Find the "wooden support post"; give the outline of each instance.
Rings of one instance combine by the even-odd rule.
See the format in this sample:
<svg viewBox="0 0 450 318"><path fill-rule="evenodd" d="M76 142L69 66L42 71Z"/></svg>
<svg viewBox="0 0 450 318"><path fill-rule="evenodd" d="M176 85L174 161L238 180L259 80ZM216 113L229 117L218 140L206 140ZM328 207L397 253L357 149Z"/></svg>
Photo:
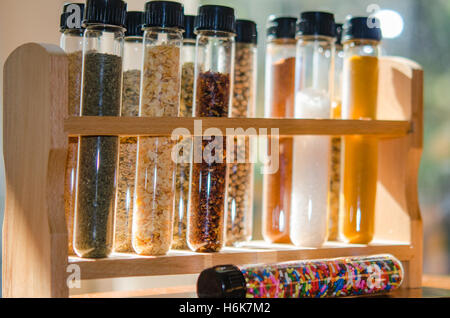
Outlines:
<svg viewBox="0 0 450 318"><path fill-rule="evenodd" d="M411 250L411 259L404 263L406 275L403 287L408 288L416 288L421 287L423 254L422 245L423 239L422 222L418 197L418 175L423 145L423 70L417 63L403 58L391 57L382 58L380 73L378 115L378 119L408 120L411 124L411 130L407 136L390 140L384 140L380 142L379 157L380 166L378 180L379 186L377 196L377 217L376 230L379 239L390 239L409 243Z"/></svg>
<svg viewBox="0 0 450 318"><path fill-rule="evenodd" d="M63 197L64 179L64 169L67 150L67 139L64 133L63 121L67 111L67 71L67 57L58 46L30 43L17 48L9 57L4 67L4 117L3 121L4 137L4 155L6 175L6 203L3 230L3 297L68 297L68 289L65 278L68 259L67 250L67 233L64 216L64 201Z"/></svg>

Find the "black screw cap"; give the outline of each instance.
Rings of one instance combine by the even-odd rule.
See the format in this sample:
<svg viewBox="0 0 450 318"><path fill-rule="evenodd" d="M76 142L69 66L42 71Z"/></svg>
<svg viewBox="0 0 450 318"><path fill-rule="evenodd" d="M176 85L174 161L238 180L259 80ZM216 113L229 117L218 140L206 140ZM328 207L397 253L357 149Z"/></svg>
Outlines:
<svg viewBox="0 0 450 318"><path fill-rule="evenodd" d="M236 42L241 43L248 43L257 44L257 27L255 22L248 20L236 20Z"/></svg>
<svg viewBox="0 0 450 318"><path fill-rule="evenodd" d="M175 28L184 29L184 8L182 4L177 2L169 1L148 1L145 6L145 10L144 27L152 27L171 28Z"/></svg>
<svg viewBox="0 0 450 318"><path fill-rule="evenodd" d="M324 36L335 37L335 27L334 14L326 12L310 11L312 12L305 12L301 13L300 19L298 27L298 35L307 36L305 35L320 36Z"/></svg>
<svg viewBox="0 0 450 318"><path fill-rule="evenodd" d="M382 37L382 32L380 26L380 20L376 18L364 17L352 17L347 20L344 25L343 36L343 42L345 42L354 39L363 39L370 40L381 41Z"/></svg>
<svg viewBox="0 0 450 318"><path fill-rule="evenodd" d="M126 18L125 25L126 29L125 36L129 37L132 36L143 36L143 32L142 28L143 24L144 13L140 11L130 11L126 13Z"/></svg>
<svg viewBox="0 0 450 318"><path fill-rule="evenodd" d="M231 265L220 265L204 270L199 276L197 283L197 293L199 298L244 298L246 294L246 286L245 279L238 267Z"/></svg>
<svg viewBox="0 0 450 318"><path fill-rule="evenodd" d="M234 9L229 7L224 6L212 5L204 5L199 8L198 14L195 20L195 32L202 30L221 31L233 33L236 33L236 23L235 18Z"/></svg>
<svg viewBox="0 0 450 318"><path fill-rule="evenodd" d="M267 31L267 36L271 36L275 38L282 38L295 39L296 35L297 18L293 17L274 17L269 20Z"/></svg>
<svg viewBox="0 0 450 318"><path fill-rule="evenodd" d="M127 5L124 1L120 0L87 0L84 15L84 19L83 23L85 26L93 24L100 24L120 26L125 27L125 22Z"/></svg>

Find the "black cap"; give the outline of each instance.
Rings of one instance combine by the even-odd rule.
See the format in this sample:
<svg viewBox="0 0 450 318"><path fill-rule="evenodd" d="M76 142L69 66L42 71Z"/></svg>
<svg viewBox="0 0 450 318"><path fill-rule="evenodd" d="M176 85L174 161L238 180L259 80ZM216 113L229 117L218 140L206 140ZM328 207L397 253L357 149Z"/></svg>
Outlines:
<svg viewBox="0 0 450 318"><path fill-rule="evenodd" d="M236 42L241 43L249 43L256 44L257 42L257 30L256 23L252 21L248 20L242 20L238 19L240 20L236 20Z"/></svg>
<svg viewBox="0 0 450 318"><path fill-rule="evenodd" d="M272 36L276 38L286 38L295 39L296 33L296 28L297 18L293 17L273 17L269 19L267 31L267 36Z"/></svg>
<svg viewBox="0 0 450 318"><path fill-rule="evenodd" d="M298 35L328 36L333 37L335 36L335 27L334 16L332 13L324 12L302 12L300 18L298 29Z"/></svg>
<svg viewBox="0 0 450 318"><path fill-rule="evenodd" d="M113 25L125 27L125 21L127 5L124 1L120 0L87 0L84 14L84 18L83 25L100 24Z"/></svg>
<svg viewBox="0 0 450 318"><path fill-rule="evenodd" d="M177 2L167 1L150 1L145 4L145 10L144 27L154 27L171 28L175 28L184 29L184 8L182 4Z"/></svg>
<svg viewBox="0 0 450 318"><path fill-rule="evenodd" d="M82 31L84 29L82 25L82 21L85 7L84 3L66 3L63 7L63 13L61 14L60 25L60 31L62 32L65 30L78 30ZM78 14L78 17L75 15Z"/></svg>
<svg viewBox="0 0 450 318"><path fill-rule="evenodd" d="M199 298L245 298L246 292L246 283L244 277L239 269L233 265L219 265L205 270L199 275L197 283L197 294Z"/></svg>
<svg viewBox="0 0 450 318"><path fill-rule="evenodd" d="M194 30L195 16L191 15L185 15L184 18L184 27L185 31L184 36L183 34L184 39L195 39L196 37L196 33L195 35Z"/></svg>
<svg viewBox="0 0 450 318"><path fill-rule="evenodd" d="M343 42L345 42L354 39L363 39L379 41L382 39L382 33L380 27L380 22L377 18L359 17L352 17L347 20L344 25L343 36Z"/></svg>
<svg viewBox="0 0 450 318"><path fill-rule="evenodd" d="M195 32L202 30L221 31L227 32L236 33L236 25L235 18L234 9L229 7L216 5L204 5L199 8L197 16L195 20Z"/></svg>
<svg viewBox="0 0 450 318"><path fill-rule="evenodd" d="M339 23L336 23L335 26L335 30L336 44L341 44L342 42L342 36L343 28L343 24Z"/></svg>
<svg viewBox="0 0 450 318"><path fill-rule="evenodd" d="M126 13L126 18L125 25L126 29L125 36L143 36L143 32L142 28L143 22L144 13L140 11L130 11Z"/></svg>

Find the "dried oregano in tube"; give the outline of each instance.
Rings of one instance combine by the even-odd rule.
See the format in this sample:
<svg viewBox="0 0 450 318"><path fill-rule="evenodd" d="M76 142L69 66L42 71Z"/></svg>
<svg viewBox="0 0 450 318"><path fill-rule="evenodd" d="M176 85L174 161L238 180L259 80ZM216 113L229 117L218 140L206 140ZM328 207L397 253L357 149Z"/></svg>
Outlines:
<svg viewBox="0 0 450 318"><path fill-rule="evenodd" d="M60 30L61 34L60 45L66 54L68 65L68 86L68 93L67 116L80 116L81 87L83 50L83 39L84 27L69 22L73 16L69 11L68 5L64 5L61 17ZM65 208L65 217L67 229L68 255L75 255L73 247L74 219L76 201L76 182L78 155L78 137L68 137L68 143L65 170L64 195ZM84 10L84 4L74 3L71 7L76 7L82 11Z"/></svg>
<svg viewBox="0 0 450 318"><path fill-rule="evenodd" d="M137 136L120 136L117 202L115 225L115 231L114 250L117 252L128 253L133 252L132 241L132 218L134 202L137 149ZM137 11L128 11L126 17L125 22L126 30L124 42L123 75L122 102L121 117L135 117L139 115L141 72L143 52L143 35L142 28L143 12Z"/></svg>
<svg viewBox="0 0 450 318"><path fill-rule="evenodd" d="M193 105L193 100L194 78L194 62L187 62L182 65L181 91L180 112L180 116L187 117L192 117Z"/></svg>
<svg viewBox="0 0 450 318"><path fill-rule="evenodd" d="M66 164L64 192L65 208L65 212L68 234L68 250L69 254L74 254L73 245L73 237L74 215L75 210L76 188L77 162L78 158L78 137L70 137L68 141L68 152ZM80 116L80 102L82 67L82 51L76 51L71 53L67 54L69 71L68 78L69 83L68 88L69 101L68 102L68 116Z"/></svg>
<svg viewBox="0 0 450 318"><path fill-rule="evenodd" d="M123 73L123 81L122 104L122 109L121 116L128 117L134 117L139 115L140 86L141 72L140 70L128 70Z"/></svg>
<svg viewBox="0 0 450 318"><path fill-rule="evenodd" d="M116 174L118 147L118 137L104 136L89 136L80 138L79 153L78 190L75 225L75 242L74 247L77 254L82 257L96 258L108 256L112 251L116 184ZM122 58L116 55L99 53L92 51L85 54L83 87L82 116L120 116L122 67Z"/></svg>
<svg viewBox="0 0 450 318"><path fill-rule="evenodd" d="M333 136L331 139L331 147L330 170L329 198L329 213L328 236L328 241L338 240L339 236L339 207L340 185L341 159L341 136ZM334 119L341 119L341 107L340 102L333 110L332 114Z"/></svg>
<svg viewBox="0 0 450 318"><path fill-rule="evenodd" d="M133 216L133 248L138 254L147 255L165 255L171 246L173 229L174 197L174 184L175 164L172 159L171 152L175 142L169 137L138 137L138 151L136 185L136 198ZM145 46L142 91L140 110L140 116L155 117L177 117L179 110L180 86L180 47L167 45Z"/></svg>
<svg viewBox="0 0 450 318"><path fill-rule="evenodd" d="M190 163L180 163L176 165L175 197L175 208L173 232L173 240L171 248L176 249L188 249L187 242L187 222L189 202L190 173ZM187 140L185 139L180 142L187 142L192 143L191 139Z"/></svg>
<svg viewBox="0 0 450 318"><path fill-rule="evenodd" d="M68 111L70 116L79 116L80 114L81 85L82 69L82 51L77 51L67 55L68 59L69 77L68 76L69 84L69 89L68 93L69 103L69 107Z"/></svg>
<svg viewBox="0 0 450 318"><path fill-rule="evenodd" d="M119 156L119 172L117 198L117 204L115 226L115 231L114 250L117 252L133 252L131 241L132 235L132 218L134 198L135 181L137 146L137 137L120 137Z"/></svg>
<svg viewBox="0 0 450 318"><path fill-rule="evenodd" d="M132 218L134 199L137 147L137 137L129 136L120 138L119 155L119 164L116 217L115 224L115 229L114 250L117 252L133 252L132 243ZM138 116L139 110L140 84L140 78L141 74L140 70L126 70L123 74L122 109L121 115L127 117Z"/></svg>
<svg viewBox="0 0 450 318"><path fill-rule="evenodd" d="M175 208L172 249L188 249L187 242L187 223L189 200L190 176L190 163L183 163L185 162L176 164L175 198ZM194 80L194 62L185 62L182 66L181 89L180 114L181 117L192 117L193 96ZM183 149L189 149L189 146L192 142L192 138L183 138L185 139L178 141L184 144ZM180 156L183 156L184 154L180 152Z"/></svg>
<svg viewBox="0 0 450 318"><path fill-rule="evenodd" d="M188 243L191 249L198 252L217 252L222 248L224 241L224 216L226 208L227 171L226 154L226 137L221 143L217 143L215 148L209 155L221 159L208 163L207 158L203 155L200 162L196 162L195 154L192 170L190 213L188 224ZM228 117L228 113L230 97L230 75L213 72L199 73L197 80L196 111L196 117ZM206 147L211 147L211 141L201 140L201 153L204 155ZM198 144L194 140L194 153Z"/></svg>

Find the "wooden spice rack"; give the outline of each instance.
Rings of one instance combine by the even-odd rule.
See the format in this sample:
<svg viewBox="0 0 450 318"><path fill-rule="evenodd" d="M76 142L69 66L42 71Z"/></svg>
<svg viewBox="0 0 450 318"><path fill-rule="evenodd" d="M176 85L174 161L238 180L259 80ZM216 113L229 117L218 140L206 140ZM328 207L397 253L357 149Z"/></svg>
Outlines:
<svg viewBox="0 0 450 318"><path fill-rule="evenodd" d="M406 274L403 288L420 288L422 271L422 224L418 200L417 181L423 141L423 72L420 66L406 59L389 57L381 59L378 118L391 120L364 121L354 120L249 119L234 119L212 118L203 119L203 130L209 127L226 128L279 128L282 135L320 134L331 135L379 135L379 165L376 210L376 230L374 242L368 245L359 245L331 242L318 249L297 248L290 245L251 242L244 248L226 248L218 254L201 254L184 251L171 251L167 256L153 257L119 254L107 259L93 260L67 256L67 234L64 211L63 188L68 135L170 135L174 128L181 127L192 129L195 118L67 118L67 57L58 46L30 43L17 48L9 57L4 67L4 153L6 173L6 204L3 228L3 296L8 297L69 297L69 289L66 283L68 265L75 264L80 266L82 279L90 279L158 275L193 274L213 265L231 263L236 264L265 263L304 259L391 253L403 262Z"/></svg>

